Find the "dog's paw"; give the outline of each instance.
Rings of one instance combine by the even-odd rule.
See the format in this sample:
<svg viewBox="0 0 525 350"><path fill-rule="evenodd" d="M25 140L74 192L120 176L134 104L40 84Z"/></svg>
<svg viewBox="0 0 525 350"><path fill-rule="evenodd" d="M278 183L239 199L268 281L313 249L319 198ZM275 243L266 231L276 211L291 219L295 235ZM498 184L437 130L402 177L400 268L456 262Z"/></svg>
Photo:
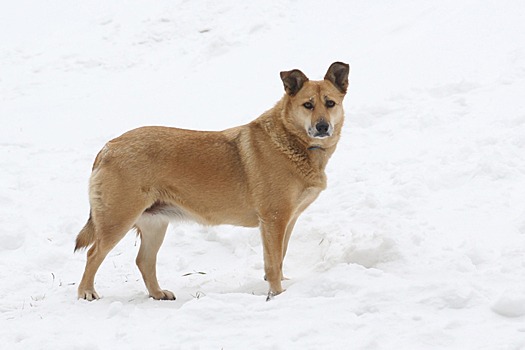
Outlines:
<svg viewBox="0 0 525 350"><path fill-rule="evenodd" d="M83 299L89 301L100 299L99 295L98 295L94 289L90 289L92 290L79 290L78 293L78 299Z"/></svg>
<svg viewBox="0 0 525 350"><path fill-rule="evenodd" d="M156 300L176 300L176 297L173 292L166 290L160 290L152 294L150 294L151 297Z"/></svg>
<svg viewBox="0 0 525 350"><path fill-rule="evenodd" d="M271 300L276 296L284 292L286 290L283 290L279 292L277 292L270 290L268 293L266 300L266 302L270 301Z"/></svg>

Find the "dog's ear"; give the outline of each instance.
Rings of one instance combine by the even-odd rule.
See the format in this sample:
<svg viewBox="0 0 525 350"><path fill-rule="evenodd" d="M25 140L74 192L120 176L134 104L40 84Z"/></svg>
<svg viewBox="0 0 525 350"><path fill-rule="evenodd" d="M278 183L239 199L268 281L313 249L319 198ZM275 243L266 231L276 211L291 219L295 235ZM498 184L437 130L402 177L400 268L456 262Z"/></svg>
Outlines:
<svg viewBox="0 0 525 350"><path fill-rule="evenodd" d="M285 90L288 95L293 96L300 90L305 82L309 80L300 70L294 69L295 70L280 72L280 76L283 82Z"/></svg>
<svg viewBox="0 0 525 350"><path fill-rule="evenodd" d="M340 92L345 93L347 92L348 84L348 77L350 68L348 64L340 62L333 62L329 68L324 78L326 80L330 81Z"/></svg>

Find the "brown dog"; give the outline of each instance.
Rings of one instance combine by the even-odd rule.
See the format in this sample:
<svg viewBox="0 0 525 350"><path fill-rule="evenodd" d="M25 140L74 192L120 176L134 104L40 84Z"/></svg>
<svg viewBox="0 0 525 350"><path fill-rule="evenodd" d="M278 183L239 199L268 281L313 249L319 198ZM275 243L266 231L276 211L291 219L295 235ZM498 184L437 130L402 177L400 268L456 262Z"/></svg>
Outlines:
<svg viewBox="0 0 525 350"><path fill-rule="evenodd" d="M265 277L269 283L269 298L282 292L282 266L291 233L297 218L317 197L326 186L325 166L336 147L344 120L343 101L348 85L349 65L336 61L331 65L322 81L310 81L299 69L280 73L286 93L274 107L249 124L218 132L193 131L166 127L143 127L128 132L108 142L96 157L90 181L89 192L91 211L87 223L77 236L75 251L92 245L87 254L87 263L78 290L78 297L89 300L100 298L94 288L94 277L101 263L109 252L131 228L135 228L142 239L136 261L150 295L155 299L175 300L174 293L160 288L156 275L156 258L170 220L192 220L207 225L229 224L250 227L260 227L264 252Z"/></svg>

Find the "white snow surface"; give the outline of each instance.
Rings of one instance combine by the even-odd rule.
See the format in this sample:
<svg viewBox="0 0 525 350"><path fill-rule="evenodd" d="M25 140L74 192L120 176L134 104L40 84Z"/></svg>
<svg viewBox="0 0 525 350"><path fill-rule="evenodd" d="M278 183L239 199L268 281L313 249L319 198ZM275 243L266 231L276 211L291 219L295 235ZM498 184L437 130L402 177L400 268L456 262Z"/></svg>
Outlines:
<svg viewBox="0 0 525 350"><path fill-rule="evenodd" d="M0 349L525 349L525 3L518 1L291 1L122 1L0 1L0 313ZM96 288L103 298L92 303L77 299L76 289L85 265L85 253L73 253L74 239L89 215L87 184L93 159L105 142L129 129L145 125L162 125L216 131L251 121L279 100L284 92L278 72L298 67L312 79L321 79L331 63L338 60L351 63L350 88L345 102L346 118L342 140L327 169L329 186L297 222L285 262L286 292L267 303L259 230L226 226L204 227L194 224L172 224L158 258L159 284L177 294L177 301L150 300L134 261L139 241L132 232L110 253L96 276Z"/></svg>

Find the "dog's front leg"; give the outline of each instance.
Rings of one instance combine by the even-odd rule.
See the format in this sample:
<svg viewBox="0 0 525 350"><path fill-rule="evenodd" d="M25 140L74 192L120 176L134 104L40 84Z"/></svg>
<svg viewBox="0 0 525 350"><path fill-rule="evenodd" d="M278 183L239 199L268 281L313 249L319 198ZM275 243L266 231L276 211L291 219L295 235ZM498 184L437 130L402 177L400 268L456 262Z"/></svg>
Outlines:
<svg viewBox="0 0 525 350"><path fill-rule="evenodd" d="M282 274L283 248L286 230L289 220L283 220L274 216L270 219L266 220L262 220L260 225L263 247L264 257L265 277L269 284L268 300L284 291L281 284Z"/></svg>

